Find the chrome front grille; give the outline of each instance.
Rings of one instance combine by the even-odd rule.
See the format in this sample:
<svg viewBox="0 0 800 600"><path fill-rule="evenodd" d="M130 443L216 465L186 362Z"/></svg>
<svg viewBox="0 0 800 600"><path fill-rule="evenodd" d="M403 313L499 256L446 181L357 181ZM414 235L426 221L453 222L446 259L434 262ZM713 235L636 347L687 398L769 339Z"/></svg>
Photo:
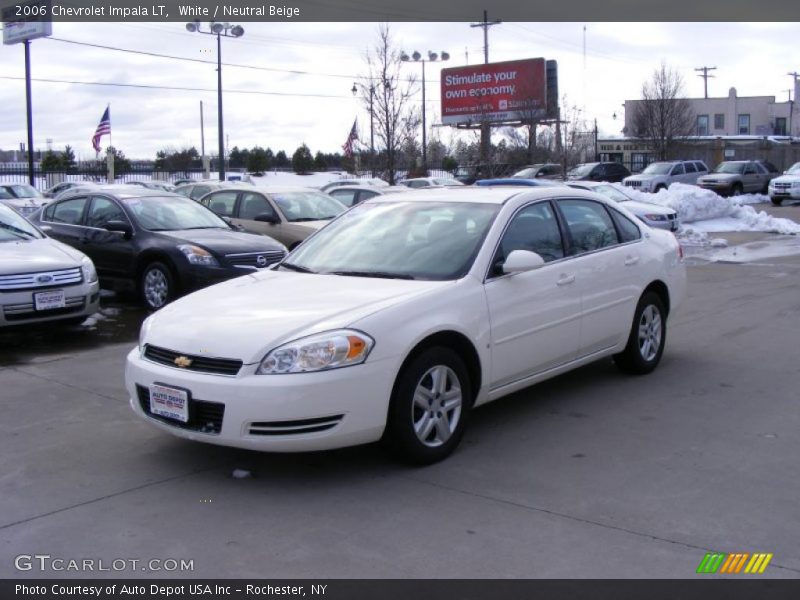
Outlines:
<svg viewBox="0 0 800 600"><path fill-rule="evenodd" d="M772 184L774 185L773 186L776 191L787 192L791 189L791 183L776 182Z"/></svg>
<svg viewBox="0 0 800 600"><path fill-rule="evenodd" d="M248 432L250 435L265 436L275 436L307 434L330 430L343 420L344 415L340 414L326 417L311 418L307 419L286 421L258 422L253 422L249 424Z"/></svg>
<svg viewBox="0 0 800 600"><path fill-rule="evenodd" d="M226 261L231 265L238 268L249 269L257 269L264 268L283 259L285 252L279 250L277 251L272 251L249 253L229 254L225 255Z"/></svg>
<svg viewBox="0 0 800 600"><path fill-rule="evenodd" d="M0 291L22 291L26 290L50 287L55 287L78 284L82 282L82 275L80 266L75 268L52 271L9 275L0 275Z"/></svg>
<svg viewBox="0 0 800 600"><path fill-rule="evenodd" d="M35 318L40 318L71 314L81 312L85 307L85 296L78 296L65 298L65 306L60 308L36 311L34 303L26 303L10 304L3 306L3 314L6 321L14 321Z"/></svg>
<svg viewBox="0 0 800 600"><path fill-rule="evenodd" d="M187 370L213 374L234 376L238 374L243 364L242 360L210 357L183 353L147 344L144 353L144 358L157 363L175 368L181 368ZM182 362L187 365L183 367L178 366Z"/></svg>

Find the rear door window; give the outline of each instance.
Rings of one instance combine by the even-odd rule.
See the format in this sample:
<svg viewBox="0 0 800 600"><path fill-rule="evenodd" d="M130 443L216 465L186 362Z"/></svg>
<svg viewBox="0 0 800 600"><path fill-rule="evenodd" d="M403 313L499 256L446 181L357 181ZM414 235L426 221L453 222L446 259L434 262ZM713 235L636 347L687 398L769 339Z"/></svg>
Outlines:
<svg viewBox="0 0 800 600"><path fill-rule="evenodd" d="M57 203L48 209L45 214L45 219L51 222L74 225L81 225L83 213L88 200L88 197L79 197Z"/></svg>
<svg viewBox="0 0 800 600"><path fill-rule="evenodd" d="M238 192L228 191L224 191L215 193L214 193L203 199L202 204L207 207L220 216L227 216L229 217L233 215Z"/></svg>

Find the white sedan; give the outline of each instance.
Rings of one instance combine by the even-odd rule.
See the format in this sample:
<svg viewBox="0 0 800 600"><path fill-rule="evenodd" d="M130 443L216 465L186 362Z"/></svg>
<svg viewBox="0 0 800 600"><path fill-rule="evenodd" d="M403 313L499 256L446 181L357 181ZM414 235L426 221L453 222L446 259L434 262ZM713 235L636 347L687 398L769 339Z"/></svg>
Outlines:
<svg viewBox="0 0 800 600"><path fill-rule="evenodd" d="M650 228L610 200L587 191L550 187L437 189L381 196L355 206L306 240L274 269L242 277L193 293L156 312L143 323L139 345L127 355L126 384L135 413L166 432L197 441L267 451L319 450L382 440L406 460L425 464L445 458L460 443L471 409L546 379L609 355L625 372L648 373L657 366L664 350L667 320L685 296L686 274L679 245L671 233Z"/></svg>

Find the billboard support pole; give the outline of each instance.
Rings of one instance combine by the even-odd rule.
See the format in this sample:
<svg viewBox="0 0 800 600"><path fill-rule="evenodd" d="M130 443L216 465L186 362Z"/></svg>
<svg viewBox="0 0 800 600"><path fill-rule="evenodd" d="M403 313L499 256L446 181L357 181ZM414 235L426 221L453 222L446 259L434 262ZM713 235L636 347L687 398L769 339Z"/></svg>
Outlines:
<svg viewBox="0 0 800 600"><path fill-rule="evenodd" d="M489 161L491 138L491 130L488 122L482 122L481 127L480 160L481 164L487 164ZM488 21L488 13L485 9L483 12L483 20L481 23L471 24L470 27L479 27L483 28L484 42L484 64L489 64L489 58L488 31L489 26L500 24L501 20Z"/></svg>
<svg viewBox="0 0 800 600"><path fill-rule="evenodd" d="M30 186L34 186L33 134L32 113L31 83L30 62L30 40L26 39L24 43L25 69L26 95L27 127L28 153L28 173Z"/></svg>

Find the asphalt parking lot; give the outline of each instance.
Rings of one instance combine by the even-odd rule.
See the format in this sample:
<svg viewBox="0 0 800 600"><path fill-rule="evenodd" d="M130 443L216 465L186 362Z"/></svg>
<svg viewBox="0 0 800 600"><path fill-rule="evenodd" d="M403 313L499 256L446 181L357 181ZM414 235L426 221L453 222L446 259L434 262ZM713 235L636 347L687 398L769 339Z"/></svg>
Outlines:
<svg viewBox="0 0 800 600"><path fill-rule="evenodd" d="M137 326L144 314L124 299L105 298L102 318L88 328L0 334L0 488L0 577L89 577L598 578L691 578L707 551L774 553L764 577L800 577L798 501L800 497L800 373L796 353L800 329L800 254L742 264L691 262L689 299L669 321L667 350L659 370L646 377L623 376L606 360L528 389L476 411L460 450L443 464L413 469L389 461L375 445L317 454L269 455L191 443L158 432L131 414L123 384L124 356L136 342ZM104 572L16 570L15 556L39 554L64 559L139 560L138 566ZM147 571L140 565L152 559L192 560L193 571ZM783 207L770 212L782 217L799 207ZM755 243L739 235L735 243Z"/></svg>

